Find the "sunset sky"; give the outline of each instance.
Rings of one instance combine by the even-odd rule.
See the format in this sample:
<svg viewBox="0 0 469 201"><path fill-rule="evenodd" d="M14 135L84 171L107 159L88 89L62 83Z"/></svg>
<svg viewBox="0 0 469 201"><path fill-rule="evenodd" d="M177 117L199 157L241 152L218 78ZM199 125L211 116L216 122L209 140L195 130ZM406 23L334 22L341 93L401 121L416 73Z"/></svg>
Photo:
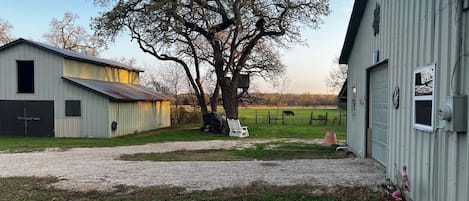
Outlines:
<svg viewBox="0 0 469 201"><path fill-rule="evenodd" d="M323 19L324 21L319 30L313 30L306 28L302 30L302 35L307 42L307 46L296 46L292 48L281 51L282 60L287 67L287 77L289 81L286 85L286 91L292 93L308 93L319 94L334 93L325 86L325 80L333 64L333 59L339 55L345 37L347 25L349 20L353 4L353 0L330 0L331 14ZM16 0L12 1L2 1L2 7L0 7L0 17L7 21L13 25L12 34L15 37L20 37L37 41L44 41L42 35L49 30L49 24L52 18L62 19L64 12L71 12L79 15L80 17L78 24L90 30L90 19L99 15L101 9L93 5L93 0ZM154 66L157 68L163 64L152 57L143 53L137 46L136 42L131 42L129 37L123 33L114 44L110 44L105 52L101 53L100 57L107 58L136 58L138 66ZM275 92L276 90L270 85L257 79L252 85L260 92Z"/></svg>

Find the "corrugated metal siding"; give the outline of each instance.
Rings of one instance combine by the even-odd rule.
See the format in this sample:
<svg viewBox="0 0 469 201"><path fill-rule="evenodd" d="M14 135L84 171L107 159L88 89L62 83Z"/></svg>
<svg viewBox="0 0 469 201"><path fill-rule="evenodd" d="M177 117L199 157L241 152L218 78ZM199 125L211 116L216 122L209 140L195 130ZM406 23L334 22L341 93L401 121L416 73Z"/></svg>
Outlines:
<svg viewBox="0 0 469 201"><path fill-rule="evenodd" d="M56 118L55 121L55 137L68 137L77 138L81 137L81 117L70 117L66 118Z"/></svg>
<svg viewBox="0 0 469 201"><path fill-rule="evenodd" d="M54 100L54 118L57 119L60 115L64 113L64 108L59 103L63 101L63 97L62 93L63 89L63 81L61 80L62 72L63 58L30 46L23 44L18 45L2 51L0 55L0 84L1 88L0 93L0 100ZM17 60L34 60L34 85L35 89L33 94L21 94L17 93ZM55 120L54 127L56 128L58 122Z"/></svg>
<svg viewBox="0 0 469 201"><path fill-rule="evenodd" d="M63 112L56 118L62 124L57 124L56 129L56 136L65 137L76 137L76 133L79 132L79 137L96 138L108 138L108 130L109 132L108 123L108 108L109 102L108 98L91 92L83 88L74 85L63 80L64 84L64 101L56 104L60 104ZM65 117L65 100L81 100L81 117ZM76 130L78 122L80 126L78 131Z"/></svg>
<svg viewBox="0 0 469 201"><path fill-rule="evenodd" d="M62 82L60 78L62 74L62 70L61 67L63 62L62 58L54 55L26 45L19 45L3 51L0 55L0 84L1 88L0 93L0 99L7 100L52 100L61 94ZM34 60L34 65L35 89L33 94L21 94L17 93L17 67L16 60Z"/></svg>
<svg viewBox="0 0 469 201"><path fill-rule="evenodd" d="M64 64L64 72L63 76L68 77L73 77L85 79L101 80L102 81L119 82L129 84L139 84L139 73L134 71L109 67L105 67L92 64L86 63L65 59Z"/></svg>
<svg viewBox="0 0 469 201"><path fill-rule="evenodd" d="M108 126L110 129L112 121L116 121L118 124L116 132L109 131L109 136L113 137L125 135L150 130L167 127L171 126L170 125L170 101L140 101L138 102L111 102L110 105Z"/></svg>
<svg viewBox="0 0 469 201"><path fill-rule="evenodd" d="M467 134L458 135L441 132L439 135L418 131L413 128L412 117L413 104L412 97L412 74L414 68L432 64L436 64L436 98L434 103L437 109L445 100L446 96L451 94L451 81L452 69L455 64L456 44L456 0L412 0L395 0L391 1L381 0L369 0L349 61L349 92L352 86L357 86L358 98L366 95L366 84L367 68L372 65L372 52L377 48L380 52L380 59L388 58L390 92L396 86L400 86L401 96L400 108L390 110L389 117L389 151L387 169L388 176L395 181L396 174L402 165L407 165L410 178L410 197L415 200L424 200L453 201L469 200L469 176L468 172L469 160L468 139ZM365 152L366 110L365 105L357 104L357 112L348 119L347 142L358 155L363 156ZM468 56L469 44L468 39L469 29L468 25L469 19L468 12L464 12L464 20L465 52L463 78L469 77L468 67L469 61ZM377 1L381 7L381 18L380 33L375 37L372 32L372 26L373 12ZM465 94L469 94L469 82L466 78L463 82ZM440 125L437 120L434 125Z"/></svg>

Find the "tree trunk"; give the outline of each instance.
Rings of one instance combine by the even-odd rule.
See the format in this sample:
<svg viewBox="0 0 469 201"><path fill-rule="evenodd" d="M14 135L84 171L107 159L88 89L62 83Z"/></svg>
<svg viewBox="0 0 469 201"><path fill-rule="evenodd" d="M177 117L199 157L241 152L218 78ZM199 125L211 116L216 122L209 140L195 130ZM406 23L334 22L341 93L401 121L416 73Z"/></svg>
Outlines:
<svg viewBox="0 0 469 201"><path fill-rule="evenodd" d="M211 112L217 112L218 100L219 95L220 91L220 86L217 80L216 86L214 90L213 94L210 100L211 110Z"/></svg>
<svg viewBox="0 0 469 201"><path fill-rule="evenodd" d="M237 85L229 78L224 78L220 84L221 86L223 105L227 119L238 119L238 102Z"/></svg>

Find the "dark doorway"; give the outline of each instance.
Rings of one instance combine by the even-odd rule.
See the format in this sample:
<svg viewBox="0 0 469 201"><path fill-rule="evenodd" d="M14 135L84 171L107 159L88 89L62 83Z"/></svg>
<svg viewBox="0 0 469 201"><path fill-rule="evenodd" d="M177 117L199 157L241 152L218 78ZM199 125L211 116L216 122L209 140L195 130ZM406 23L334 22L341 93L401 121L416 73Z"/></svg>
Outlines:
<svg viewBox="0 0 469 201"><path fill-rule="evenodd" d="M17 61L17 73L18 89L18 93L34 93L34 61Z"/></svg>
<svg viewBox="0 0 469 201"><path fill-rule="evenodd" d="M43 137L54 137L54 101L0 101L0 135L28 136Z"/></svg>

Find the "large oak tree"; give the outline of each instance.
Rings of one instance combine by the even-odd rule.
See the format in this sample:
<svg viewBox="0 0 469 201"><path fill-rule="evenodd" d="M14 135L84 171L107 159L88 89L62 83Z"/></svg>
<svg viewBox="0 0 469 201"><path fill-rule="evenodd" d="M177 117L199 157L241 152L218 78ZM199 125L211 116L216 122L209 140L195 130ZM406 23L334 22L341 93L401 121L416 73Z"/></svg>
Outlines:
<svg viewBox="0 0 469 201"><path fill-rule="evenodd" d="M196 94L203 113L208 113L206 95L201 81L202 69L207 66L207 70L215 73L217 85L214 89L221 91L223 105L227 118L238 118L238 82L240 75L246 72L259 74L263 76L280 73L284 70L279 58L278 49L301 42L300 30L304 26L318 28L322 17L329 14L329 5L328 0L95 0L106 8L112 8L94 19L93 27L98 35L108 37L111 41L123 31L130 33L131 38L137 42L142 50L161 60L175 62L182 66ZM218 91L214 91L214 96L218 95Z"/></svg>

